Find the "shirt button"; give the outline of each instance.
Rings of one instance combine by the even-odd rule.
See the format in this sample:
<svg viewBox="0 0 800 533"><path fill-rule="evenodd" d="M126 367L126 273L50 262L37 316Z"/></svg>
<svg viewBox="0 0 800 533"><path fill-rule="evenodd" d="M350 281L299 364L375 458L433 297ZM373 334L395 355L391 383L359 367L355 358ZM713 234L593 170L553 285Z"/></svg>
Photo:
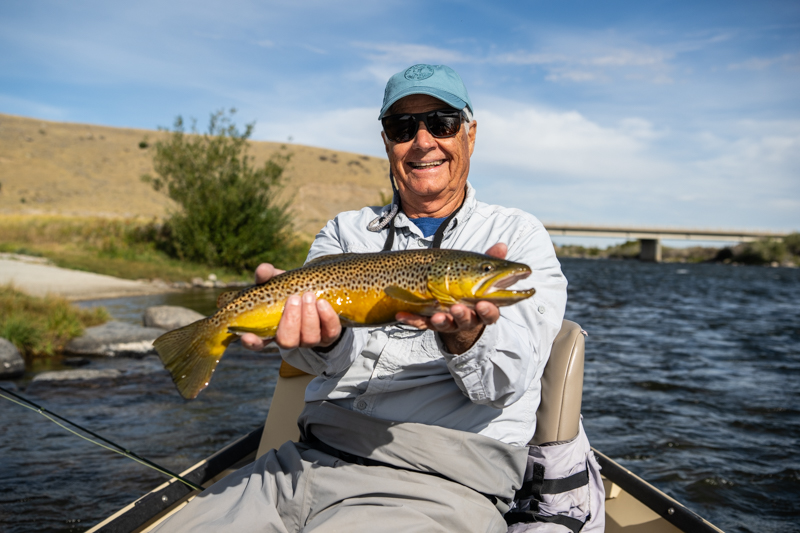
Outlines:
<svg viewBox="0 0 800 533"><path fill-rule="evenodd" d="M360 410L362 410L366 409L367 405L367 404L364 400L360 400L357 404L357 408Z"/></svg>
<svg viewBox="0 0 800 533"><path fill-rule="evenodd" d="M455 366L456 369L461 370L465 369L467 367L467 363L465 362L460 362L462 363L457 363Z"/></svg>
<svg viewBox="0 0 800 533"><path fill-rule="evenodd" d="M426 246L426 241L422 238L418 238L417 240L417 244L420 246Z"/></svg>
<svg viewBox="0 0 800 533"><path fill-rule="evenodd" d="M379 378L377 379L383 380L387 379L389 376L388 374L384 373L379 373L377 377Z"/></svg>
<svg viewBox="0 0 800 533"><path fill-rule="evenodd" d="M542 314L544 313L546 309L545 308L543 305L540 305L538 308L538 312Z"/></svg>

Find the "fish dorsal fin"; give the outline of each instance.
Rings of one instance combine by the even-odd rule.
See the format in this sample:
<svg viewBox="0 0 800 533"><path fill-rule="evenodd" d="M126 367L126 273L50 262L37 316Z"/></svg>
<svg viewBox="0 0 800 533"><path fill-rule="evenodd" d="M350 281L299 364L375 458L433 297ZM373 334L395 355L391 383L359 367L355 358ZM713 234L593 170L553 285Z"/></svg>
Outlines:
<svg viewBox="0 0 800 533"><path fill-rule="evenodd" d="M443 305L451 306L459 302L455 299L451 295L447 293L442 291L434 285L428 282L428 289L437 301Z"/></svg>
<svg viewBox="0 0 800 533"><path fill-rule="evenodd" d="M329 254L317 257L313 259L306 262L304 266L311 266L336 260L341 260L346 259L353 256L360 255L355 253L343 253L341 254Z"/></svg>
<svg viewBox="0 0 800 533"><path fill-rule="evenodd" d="M385 293L392 298L413 304L418 304L422 305L434 303L437 300L423 298L405 289L395 286L389 286L384 289Z"/></svg>
<svg viewBox="0 0 800 533"><path fill-rule="evenodd" d="M219 310L226 306L234 300L238 296L242 289L235 289L233 290L225 291L219 294L217 298L216 305Z"/></svg>

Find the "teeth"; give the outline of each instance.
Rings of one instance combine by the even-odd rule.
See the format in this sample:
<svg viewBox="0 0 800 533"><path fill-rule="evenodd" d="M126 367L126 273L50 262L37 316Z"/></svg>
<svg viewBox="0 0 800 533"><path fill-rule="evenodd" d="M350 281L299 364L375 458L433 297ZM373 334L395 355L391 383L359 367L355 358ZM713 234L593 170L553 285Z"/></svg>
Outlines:
<svg viewBox="0 0 800 533"><path fill-rule="evenodd" d="M444 163L444 160L439 160L438 161L424 162L420 162L410 163L408 164L414 168L428 168L438 166Z"/></svg>

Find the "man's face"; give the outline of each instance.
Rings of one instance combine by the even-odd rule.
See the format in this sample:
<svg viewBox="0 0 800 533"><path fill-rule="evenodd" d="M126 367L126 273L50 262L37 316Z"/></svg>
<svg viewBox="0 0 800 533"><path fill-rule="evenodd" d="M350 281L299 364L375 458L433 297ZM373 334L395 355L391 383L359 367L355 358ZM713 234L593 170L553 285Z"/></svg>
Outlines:
<svg viewBox="0 0 800 533"><path fill-rule="evenodd" d="M413 140L403 143L390 142L382 132L386 150L404 205L425 203L435 209L440 201L445 202L463 191L468 177L470 158L474 149L477 122L473 121L467 133L467 124L462 124L458 133L453 137L437 139L428 132L424 122L420 122L418 132ZM390 114L417 113L432 111L450 107L443 102L428 95L409 95L396 102L390 110Z"/></svg>

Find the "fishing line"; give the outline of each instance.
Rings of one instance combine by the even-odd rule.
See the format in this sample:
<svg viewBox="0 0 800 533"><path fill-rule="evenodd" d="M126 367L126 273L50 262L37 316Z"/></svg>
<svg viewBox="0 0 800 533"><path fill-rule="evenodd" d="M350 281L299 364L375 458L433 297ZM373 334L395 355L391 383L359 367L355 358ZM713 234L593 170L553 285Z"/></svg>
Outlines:
<svg viewBox="0 0 800 533"><path fill-rule="evenodd" d="M202 487L163 467L146 459L87 429L19 395L0 386L0 390L14 397L12 398L0 393L1 397L11 402L36 412L67 431L83 439L100 447L126 457L134 461L175 479L195 490L202 491ZM98 439L102 442L90 438L75 431L58 421L58 419Z"/></svg>

